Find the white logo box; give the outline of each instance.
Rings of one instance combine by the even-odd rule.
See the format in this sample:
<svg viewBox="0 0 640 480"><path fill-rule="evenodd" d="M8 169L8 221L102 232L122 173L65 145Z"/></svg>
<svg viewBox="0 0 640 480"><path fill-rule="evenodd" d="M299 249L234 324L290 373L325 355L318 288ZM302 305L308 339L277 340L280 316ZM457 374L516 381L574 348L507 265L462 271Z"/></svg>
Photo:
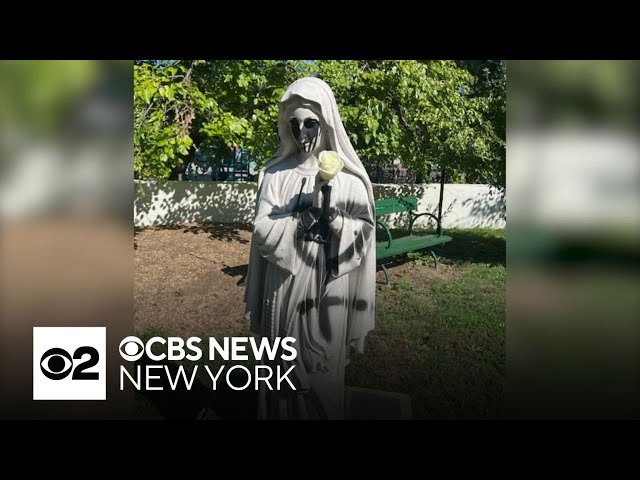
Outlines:
<svg viewBox="0 0 640 480"><path fill-rule="evenodd" d="M106 327L33 327L33 400L106 400ZM56 355L53 360L50 354L43 358L44 354L52 348L57 348L66 351L71 360L62 355ZM58 376L64 375L68 372L62 379L51 379L44 374L42 364L44 360L46 368L53 367L49 371ZM74 379L74 371L78 377L87 376L82 374L97 374L98 379ZM82 354L75 352L82 347L92 347L91 354L87 353ZM95 365L86 368L95 358L96 351L98 359Z"/></svg>

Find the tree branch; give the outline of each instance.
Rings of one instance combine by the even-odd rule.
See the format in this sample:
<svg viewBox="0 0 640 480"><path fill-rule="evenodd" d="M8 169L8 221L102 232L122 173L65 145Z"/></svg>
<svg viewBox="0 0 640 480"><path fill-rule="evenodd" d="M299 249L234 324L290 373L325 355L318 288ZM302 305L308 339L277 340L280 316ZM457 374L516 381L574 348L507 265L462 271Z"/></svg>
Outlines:
<svg viewBox="0 0 640 480"><path fill-rule="evenodd" d="M397 101L392 101L391 105L398 115L401 122L404 127L410 131L411 131L411 128L409 124L404 116L402 109L400 105Z"/></svg>

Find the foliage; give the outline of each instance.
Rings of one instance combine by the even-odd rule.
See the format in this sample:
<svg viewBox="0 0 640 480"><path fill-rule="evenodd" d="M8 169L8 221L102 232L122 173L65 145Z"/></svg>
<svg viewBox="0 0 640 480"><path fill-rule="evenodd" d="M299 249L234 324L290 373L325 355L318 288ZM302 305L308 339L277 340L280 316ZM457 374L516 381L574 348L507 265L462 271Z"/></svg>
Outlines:
<svg viewBox="0 0 640 480"><path fill-rule="evenodd" d="M212 157L221 158L232 145L249 147L263 164L275 151L278 143L277 128L278 101L288 84L302 76L315 75L328 82L334 91L348 132L359 155L367 165L387 165L396 157L418 173L419 179L424 180L433 168L447 167L448 179L487 182L504 188L504 88L506 80L503 62L403 61L255 61L137 61L135 67L135 171L142 178L155 177L166 178L196 147L208 149Z"/></svg>
<svg viewBox="0 0 640 480"><path fill-rule="evenodd" d="M472 92L472 96L486 98L487 106L485 117L489 131L488 139L492 154L492 160L495 164L488 181L494 185L500 187L504 190L506 179L506 62L494 60L467 60L457 62L460 67L468 70L476 79Z"/></svg>
<svg viewBox="0 0 640 480"><path fill-rule="evenodd" d="M193 80L193 69L199 62L179 62L168 62L136 63L134 69L134 170L141 178L154 177L163 178L168 177L174 167L182 163L182 157L187 155L193 143L191 136L191 127L197 113L205 116L218 113L215 99L207 99Z"/></svg>
<svg viewBox="0 0 640 480"><path fill-rule="evenodd" d="M197 74L202 90L208 98L214 98L218 106L218 114L199 119L195 136L199 144L210 146L211 151L221 157L229 146L239 146L248 147L253 153L255 158L262 164L271 157L276 150L279 143L277 128L278 107L280 99L288 85L298 78L304 76L304 62L292 61L267 61L246 60L242 61L217 61L209 62L197 68Z"/></svg>
<svg viewBox="0 0 640 480"><path fill-rule="evenodd" d="M448 61L317 61L318 75L332 86L341 105L341 111L352 141L361 157L370 163L384 164L395 158L400 158L404 164L417 172L419 179L425 179L432 168L447 167L448 177L454 180L483 181L499 184L495 175L500 147L504 145L488 118L492 105L490 95L478 95L475 91L476 78L468 70Z"/></svg>
<svg viewBox="0 0 640 480"><path fill-rule="evenodd" d="M278 102L287 84L296 79L301 70L296 67L299 62L281 61L192 61L136 61L134 68L135 93L134 98L135 159L134 170L140 178L167 178L173 170L183 164L195 147L202 148L213 157L222 158L230 146L246 146L256 152L272 154L278 145L277 128Z"/></svg>

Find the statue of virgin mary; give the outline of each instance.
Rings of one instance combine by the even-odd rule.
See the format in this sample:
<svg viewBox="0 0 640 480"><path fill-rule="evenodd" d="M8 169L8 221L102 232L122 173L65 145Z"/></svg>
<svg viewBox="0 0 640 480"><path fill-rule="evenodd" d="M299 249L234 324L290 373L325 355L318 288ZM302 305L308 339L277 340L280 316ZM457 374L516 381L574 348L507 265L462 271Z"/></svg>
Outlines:
<svg viewBox="0 0 640 480"><path fill-rule="evenodd" d="M271 390L265 387L260 390L258 419L344 419L344 372L351 350L362 352L366 335L374 326L375 303L375 205L371 182L345 131L333 92L325 82L316 78L302 78L291 84L281 99L278 120L280 147L259 174L256 210L245 293L246 315L252 331L273 341L275 337L294 337L297 357L291 361L277 360L283 373L294 365L289 377L295 386L294 390Z"/></svg>

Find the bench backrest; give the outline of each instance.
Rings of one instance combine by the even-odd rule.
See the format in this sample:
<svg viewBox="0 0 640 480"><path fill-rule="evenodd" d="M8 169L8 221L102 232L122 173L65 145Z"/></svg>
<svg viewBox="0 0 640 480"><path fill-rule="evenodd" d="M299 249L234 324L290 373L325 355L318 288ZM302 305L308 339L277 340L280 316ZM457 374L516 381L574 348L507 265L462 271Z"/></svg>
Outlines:
<svg viewBox="0 0 640 480"><path fill-rule="evenodd" d="M407 197L384 199L376 201L376 217L391 214L417 210L417 198L412 196Z"/></svg>

